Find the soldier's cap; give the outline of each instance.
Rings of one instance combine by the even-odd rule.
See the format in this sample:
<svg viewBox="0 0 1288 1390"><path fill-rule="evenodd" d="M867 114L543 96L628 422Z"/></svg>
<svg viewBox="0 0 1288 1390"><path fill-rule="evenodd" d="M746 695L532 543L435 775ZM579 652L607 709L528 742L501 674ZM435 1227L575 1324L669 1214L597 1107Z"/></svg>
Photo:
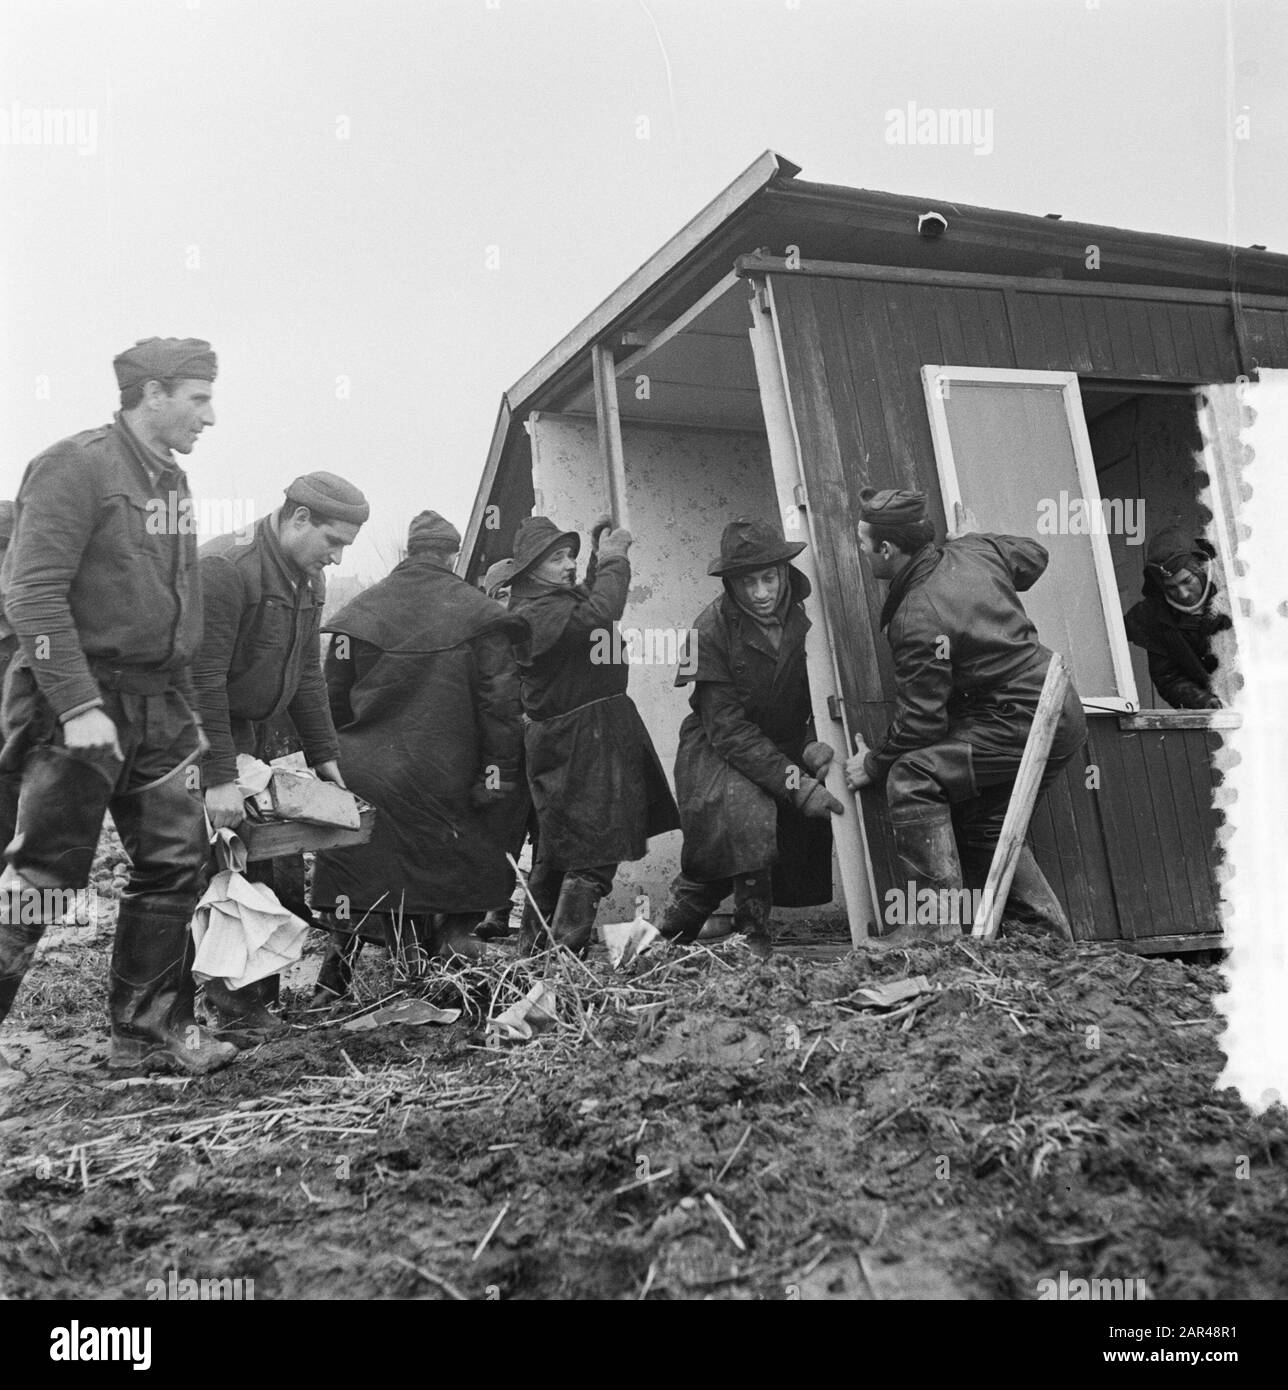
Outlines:
<svg viewBox="0 0 1288 1390"><path fill-rule="evenodd" d="M789 561L801 553L806 547L805 542L788 542L773 524L762 520L741 518L730 522L722 532L720 556L708 566L708 573L714 576L721 576L741 570L762 568Z"/></svg>
<svg viewBox="0 0 1288 1390"><path fill-rule="evenodd" d="M217 360L209 342L193 338L166 338L155 337L142 340L118 355L113 362L118 388L122 391L150 380L171 380L196 379L214 382L216 377Z"/></svg>
<svg viewBox="0 0 1288 1390"><path fill-rule="evenodd" d="M906 526L926 519L927 513L925 492L911 490L863 488L859 494L859 519L867 524L894 527Z"/></svg>
<svg viewBox="0 0 1288 1390"><path fill-rule="evenodd" d="M408 555L430 550L453 552L460 550L462 538L456 527L435 511L425 510L418 514L410 523L407 542Z"/></svg>
<svg viewBox="0 0 1288 1390"><path fill-rule="evenodd" d="M507 557L494 562L487 570L484 577L483 586L485 594L489 597L494 597L500 589L508 586L512 581L515 565L513 557Z"/></svg>
<svg viewBox="0 0 1288 1390"><path fill-rule="evenodd" d="M561 531L550 518L538 515L527 518L520 522L515 534L514 571L511 578L514 582L527 574L553 551L564 545L569 547L574 558L578 555L580 547L580 537L577 532Z"/></svg>
<svg viewBox="0 0 1288 1390"><path fill-rule="evenodd" d="M308 508L319 515L337 521L360 525L369 518L369 504L360 490L343 478L326 471L316 471L296 478L285 491L286 501Z"/></svg>

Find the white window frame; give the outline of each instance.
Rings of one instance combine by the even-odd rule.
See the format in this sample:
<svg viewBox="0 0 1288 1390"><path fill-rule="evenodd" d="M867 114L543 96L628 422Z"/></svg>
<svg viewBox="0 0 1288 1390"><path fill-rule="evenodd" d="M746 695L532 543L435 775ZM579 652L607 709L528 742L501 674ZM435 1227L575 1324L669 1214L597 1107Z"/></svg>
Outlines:
<svg viewBox="0 0 1288 1390"><path fill-rule="evenodd" d="M1061 391L1075 459L1080 489L1085 505L1096 514L1101 514L1101 497L1076 373L1070 372L926 364L921 369L944 508L951 530L956 506L962 499L941 384L946 380L950 394L952 382L1058 387ZM1082 700L1086 713L1116 714L1136 712L1140 706L1107 537L1098 531L1089 535L1118 696L1095 695Z"/></svg>

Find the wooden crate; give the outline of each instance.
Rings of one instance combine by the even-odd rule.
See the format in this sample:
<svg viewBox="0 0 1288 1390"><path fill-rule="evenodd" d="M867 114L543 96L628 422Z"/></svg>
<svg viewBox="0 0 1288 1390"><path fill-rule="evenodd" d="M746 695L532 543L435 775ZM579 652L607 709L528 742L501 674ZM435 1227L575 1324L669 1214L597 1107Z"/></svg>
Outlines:
<svg viewBox="0 0 1288 1390"><path fill-rule="evenodd" d="M300 852L341 848L361 844L370 840L377 812L369 803L359 801L360 824L357 830L311 824L298 821L266 820L258 822L247 821L238 832L246 848L249 862Z"/></svg>

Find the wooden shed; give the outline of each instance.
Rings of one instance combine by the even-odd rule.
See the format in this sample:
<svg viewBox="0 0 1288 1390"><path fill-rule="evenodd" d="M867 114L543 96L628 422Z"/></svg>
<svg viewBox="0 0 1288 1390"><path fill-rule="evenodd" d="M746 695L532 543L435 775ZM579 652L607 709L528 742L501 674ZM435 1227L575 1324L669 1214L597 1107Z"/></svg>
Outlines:
<svg viewBox="0 0 1288 1390"><path fill-rule="evenodd" d="M892 666L878 619L882 593L857 552L857 495L864 486L924 488L941 531L961 499L988 530L1036 536L1052 553L1049 571L1024 600L1045 644L1066 655L1089 716L1089 744L1036 810L1030 840L1081 938L1148 951L1207 948L1221 944L1216 752L1236 713L1170 710L1151 687L1143 654L1127 644L1122 614L1139 596L1146 537L1166 524L1206 532L1218 547L1220 580L1235 567L1239 386L1263 368L1288 367L1288 256L1224 245L803 181L791 163L767 152L505 394L462 554L470 577L509 552L516 524L535 509L582 531L611 501L635 531L632 598L624 618L633 694L668 767L688 702L673 686L677 636L719 589L705 572L724 524L736 515L778 516L786 532L810 542L800 562L812 579L810 673L819 736L842 748L855 731L878 741L892 712ZM883 793L865 792L837 829L836 896L856 939L874 933L896 881ZM679 853L675 834L622 874L624 892L664 893ZM1233 637L1219 675L1234 689Z"/></svg>

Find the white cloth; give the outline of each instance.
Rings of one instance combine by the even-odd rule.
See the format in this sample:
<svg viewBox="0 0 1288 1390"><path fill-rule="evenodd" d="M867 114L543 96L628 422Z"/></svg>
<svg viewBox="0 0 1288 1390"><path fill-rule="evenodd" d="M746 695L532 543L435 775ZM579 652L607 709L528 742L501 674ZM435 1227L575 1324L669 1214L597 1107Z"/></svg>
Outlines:
<svg viewBox="0 0 1288 1390"><path fill-rule="evenodd" d="M213 836L218 860L227 865L216 874L199 903L191 925L196 946L193 974L200 979L223 979L230 989L237 989L283 970L301 957L308 930L307 924L283 906L269 885L248 880L241 871L246 865L246 850L234 832L223 828Z"/></svg>

